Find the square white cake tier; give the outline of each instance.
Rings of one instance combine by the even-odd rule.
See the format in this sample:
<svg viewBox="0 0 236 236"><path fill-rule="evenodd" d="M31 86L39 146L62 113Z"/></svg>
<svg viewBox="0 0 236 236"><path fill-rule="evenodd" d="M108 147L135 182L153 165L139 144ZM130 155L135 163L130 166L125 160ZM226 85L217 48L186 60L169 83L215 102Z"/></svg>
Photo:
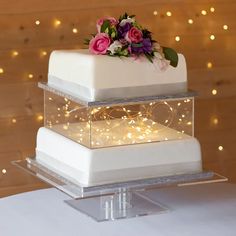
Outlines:
<svg viewBox="0 0 236 236"><path fill-rule="evenodd" d="M113 57L105 55L94 55L85 49L79 50L63 50L53 51L50 57L49 64L48 81L49 85L83 98L89 101L94 101L115 98L122 98L169 94L174 94L188 91L187 90L187 72L185 59L183 55L178 54L179 60L177 68L170 66L165 71L161 71L157 64L157 59L154 60L154 63L149 62L144 56L137 59L132 58L118 57Z"/></svg>
<svg viewBox="0 0 236 236"><path fill-rule="evenodd" d="M194 173L202 171L201 156L201 152L199 142L194 138L190 136L181 140L177 140L120 146L96 149L89 149L61 135L46 128L40 128L37 135L36 159L45 166L53 170L75 182L83 186L90 186L139 179L188 173Z"/></svg>

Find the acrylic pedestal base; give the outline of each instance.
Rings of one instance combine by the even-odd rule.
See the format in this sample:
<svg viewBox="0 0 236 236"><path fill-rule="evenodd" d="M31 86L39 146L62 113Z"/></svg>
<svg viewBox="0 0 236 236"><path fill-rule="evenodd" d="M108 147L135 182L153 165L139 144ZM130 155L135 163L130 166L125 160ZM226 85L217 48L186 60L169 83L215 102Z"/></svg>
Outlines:
<svg viewBox="0 0 236 236"><path fill-rule="evenodd" d="M149 190L162 187L191 185L198 184L222 182L227 181L227 178L210 171L207 171L198 173L167 176L149 179L143 179L119 183L115 183L89 187L83 187L54 172L37 162L35 159L28 158L24 160L14 161L13 164L22 169L69 195L73 199L64 201L74 208L98 221L105 221L142 216L146 215L162 213L168 211L168 207L165 206L146 197L144 193Z"/></svg>
<svg viewBox="0 0 236 236"><path fill-rule="evenodd" d="M86 198L78 200L78 199L64 201L74 208L98 221L104 221L120 219L124 218L128 218L161 213L167 211L168 209L160 204L149 199L145 196L138 192L134 192L120 191L121 192L102 196L97 196Z"/></svg>

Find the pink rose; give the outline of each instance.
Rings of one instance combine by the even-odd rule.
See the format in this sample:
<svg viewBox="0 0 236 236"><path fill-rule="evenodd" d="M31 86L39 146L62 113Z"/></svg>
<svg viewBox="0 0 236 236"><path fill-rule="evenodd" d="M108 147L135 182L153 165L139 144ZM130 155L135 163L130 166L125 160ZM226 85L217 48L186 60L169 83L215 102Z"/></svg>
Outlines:
<svg viewBox="0 0 236 236"><path fill-rule="evenodd" d="M139 43L141 40L142 42L143 37L142 32L138 29L136 27L132 27L127 33L125 37L126 40L130 42Z"/></svg>
<svg viewBox="0 0 236 236"><path fill-rule="evenodd" d="M106 18L102 18L98 20L96 25L97 29L97 30L100 34L101 27L105 20L109 20L109 21L112 27L113 26L114 26L118 24L118 21L113 17L108 17Z"/></svg>
<svg viewBox="0 0 236 236"><path fill-rule="evenodd" d="M106 54L107 50L109 47L111 43L110 37L105 33L98 33L95 37L90 40L89 47L90 52L94 54Z"/></svg>

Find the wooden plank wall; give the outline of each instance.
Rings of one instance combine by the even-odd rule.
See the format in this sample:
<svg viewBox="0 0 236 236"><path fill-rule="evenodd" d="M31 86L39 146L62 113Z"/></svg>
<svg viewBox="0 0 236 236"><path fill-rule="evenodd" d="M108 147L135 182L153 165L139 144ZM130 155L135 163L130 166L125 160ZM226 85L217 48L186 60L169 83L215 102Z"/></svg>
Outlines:
<svg viewBox="0 0 236 236"><path fill-rule="evenodd" d="M214 104L224 102L230 102L236 91L236 82L235 78L236 70L236 62L235 58L236 50L236 37L235 22L236 0L211 0L207 1L201 0L197 1L191 0L126 0L115 1L95 0L85 1L78 0L36 1L24 0L19 1L11 0L6 1L0 0L0 140L0 168L11 169L14 173L11 179L7 179L7 186L15 185L18 190L19 183L12 179L16 175L25 175L13 170L8 161L27 155L33 155L34 151L36 130L42 125L43 106L42 93L37 87L37 81L47 81L48 60L51 51L57 49L71 49L84 47L83 40L95 31L95 23L98 18L111 15L117 17L125 11L137 15L137 20L152 31L160 44L172 47L186 56L188 67L189 88L199 91L200 98L197 108L201 114L210 107L214 110L205 116L213 118L215 114ZM197 135L204 141L206 137L200 122L197 124ZM196 118L205 124L204 118L198 113ZM208 155L208 148L203 145L203 152ZM230 116L232 109L224 111ZM212 95L213 88L217 91L217 95ZM189 18L193 20L193 24L188 23ZM224 24L228 26L228 30L223 29ZM215 36L215 40L210 39L211 34ZM180 37L180 41L175 40L176 35ZM202 10L206 10L206 15L202 15ZM167 16L167 11L171 12L171 16ZM74 27L79 32L73 33ZM205 130L211 129L207 124ZM25 184L31 184L30 180Z"/></svg>

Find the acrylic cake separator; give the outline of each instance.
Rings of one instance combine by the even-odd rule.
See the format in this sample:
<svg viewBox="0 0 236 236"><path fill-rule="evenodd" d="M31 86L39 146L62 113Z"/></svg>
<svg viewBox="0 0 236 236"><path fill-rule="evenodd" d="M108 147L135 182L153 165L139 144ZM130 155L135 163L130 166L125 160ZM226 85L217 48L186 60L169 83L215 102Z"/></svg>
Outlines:
<svg viewBox="0 0 236 236"><path fill-rule="evenodd" d="M204 184L226 182L227 178L211 171L205 171L197 173L176 175L172 176L165 176L148 179L142 179L130 181L94 186L88 187L84 187L56 173L39 163L33 158L27 158L24 160L13 161L12 164L52 186L69 195L73 199L65 200L66 203L77 210L89 216L98 222L129 218L162 213L169 211L168 207L160 203L151 199L147 195L148 191L155 190L155 191L159 188L173 187L174 186L180 187L190 185Z"/></svg>
<svg viewBox="0 0 236 236"><path fill-rule="evenodd" d="M123 182L113 183L87 187L83 186L72 180L53 171L40 163L34 158L27 158L23 160L14 161L13 164L25 171L35 176L41 180L69 195L72 199L64 201L74 208L98 221L106 221L141 216L160 213L168 211L168 207L162 205L161 203L154 201L146 196L147 192L154 189L172 186L182 187L180 186L200 184L221 182L228 181L225 177L217 174L211 171L206 171L175 175L141 179ZM193 91L177 94L152 96L109 100L91 102L89 101L85 101L81 98L72 94L65 93L54 87L50 86L46 83L39 83L39 87L51 93L87 107L110 106L120 104L137 104L141 102L150 102L158 100L163 101L170 99L175 100L181 99L190 100L197 94ZM193 125L192 123L188 131L189 135L193 136ZM191 113L192 120L193 122L193 117ZM91 149L91 143L89 143L90 147Z"/></svg>

